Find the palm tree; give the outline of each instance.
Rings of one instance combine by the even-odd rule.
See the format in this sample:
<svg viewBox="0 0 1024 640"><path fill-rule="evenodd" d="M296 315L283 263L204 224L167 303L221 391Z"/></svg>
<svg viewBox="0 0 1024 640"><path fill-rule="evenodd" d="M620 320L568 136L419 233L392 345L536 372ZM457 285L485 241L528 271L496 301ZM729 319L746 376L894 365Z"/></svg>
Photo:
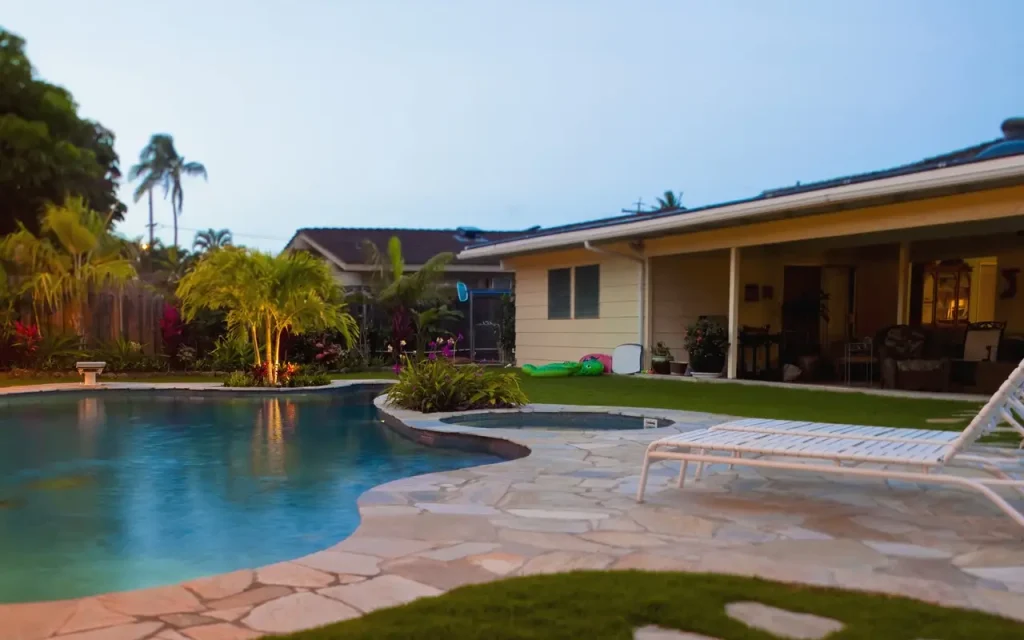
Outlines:
<svg viewBox="0 0 1024 640"><path fill-rule="evenodd" d="M200 309L225 310L228 327L251 339L254 349L255 364L266 363L268 383L276 384L280 358L280 341L283 333L299 334L309 331L338 330L349 345L358 334L355 321L348 312L340 290L328 266L324 261L305 252L283 254L277 257L243 248L228 247L221 250L207 253L180 282L176 293L182 304L183 317L190 321Z"/></svg>
<svg viewBox="0 0 1024 640"><path fill-rule="evenodd" d="M201 253L232 245L233 243L233 237L231 231L227 229L216 230L211 228L204 231L200 231L196 233L193 243L192 248Z"/></svg>
<svg viewBox="0 0 1024 640"><path fill-rule="evenodd" d="M152 190L158 186L162 186L165 197L169 194L171 198L174 230L174 246L178 246L178 218L183 206L183 197L182 176L201 176L207 180L207 169L199 162L186 161L184 157L180 156L174 146L173 137L167 134L154 134L147 145L140 154L140 161L129 169L129 181L142 180L134 193L134 199L137 203L145 193L149 198L150 244L154 242L153 233L153 215Z"/></svg>
<svg viewBox="0 0 1024 640"><path fill-rule="evenodd" d="M657 207L652 211L657 212L665 212L679 210L685 210L686 208L681 201L683 193L680 191L677 196L673 191L665 191L662 197L657 198Z"/></svg>
<svg viewBox="0 0 1024 640"><path fill-rule="evenodd" d="M207 170L200 162L187 161L182 157L176 155L171 162L168 172L168 183L170 187L170 192L174 221L174 245L178 246L178 219L183 209L183 199L182 176L201 176L204 180L208 179Z"/></svg>
<svg viewBox="0 0 1024 640"><path fill-rule="evenodd" d="M88 207L82 197L67 197L62 205L47 204L41 219L41 232L38 237L21 225L19 230L0 241L0 256L16 266L22 282L19 293L30 293L36 312L40 306L52 310L67 309L72 327L78 337L85 338L84 316L89 294L107 286L121 287L136 275L132 261L125 256L124 240L109 233L110 214L104 216Z"/></svg>
<svg viewBox="0 0 1024 640"><path fill-rule="evenodd" d="M173 139L168 134L154 134L140 154L139 162L129 169L128 179L132 182L141 180L133 194L133 200L137 203L144 195L148 195L149 225L149 247L155 243L154 234L153 189L158 186L165 184L167 169L170 163L171 156L176 153L173 146Z"/></svg>
<svg viewBox="0 0 1024 640"><path fill-rule="evenodd" d="M365 240L364 245L368 263L373 268L368 295L369 300L390 317L393 349L397 362L403 344L413 333L414 311L422 307L435 305L447 300L451 293L450 287L443 281L444 269L455 258L451 252L439 253L428 260L417 271L407 272L400 239L392 236L388 243L386 254L382 254L374 243Z"/></svg>

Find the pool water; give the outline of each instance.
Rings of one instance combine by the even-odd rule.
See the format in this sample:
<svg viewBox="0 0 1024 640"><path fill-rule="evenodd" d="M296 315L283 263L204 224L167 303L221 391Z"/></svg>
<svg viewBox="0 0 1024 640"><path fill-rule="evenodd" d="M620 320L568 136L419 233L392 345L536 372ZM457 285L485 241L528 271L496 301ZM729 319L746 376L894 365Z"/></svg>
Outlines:
<svg viewBox="0 0 1024 640"><path fill-rule="evenodd" d="M398 437L375 419L372 388L277 395L185 392L109 391L22 396L0 399L0 603L65 598L175 583L193 578L291 559L329 547L353 532L359 523L356 498L368 489L393 479L499 461L493 456L425 448Z"/></svg>
<svg viewBox="0 0 1024 640"><path fill-rule="evenodd" d="M444 423L487 428L538 428L549 429L565 428L589 430L631 430L644 428L644 417L592 412L528 412L522 412L469 414L442 419ZM657 418L657 427L663 427L674 423L669 420Z"/></svg>

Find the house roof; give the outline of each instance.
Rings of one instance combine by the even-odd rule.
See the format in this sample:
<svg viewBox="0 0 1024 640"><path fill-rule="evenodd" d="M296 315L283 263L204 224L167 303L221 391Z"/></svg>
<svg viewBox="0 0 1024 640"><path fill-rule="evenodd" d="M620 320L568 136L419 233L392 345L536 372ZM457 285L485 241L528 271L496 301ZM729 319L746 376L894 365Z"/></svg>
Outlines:
<svg viewBox="0 0 1024 640"><path fill-rule="evenodd" d="M302 237L320 251L327 252L335 261L348 265L364 265L366 258L363 247L364 240L369 240L384 252L391 237L398 237L402 243L403 255L408 265L421 265L437 254L445 252L458 253L472 244L484 241L495 241L511 237L521 237L525 231L488 231L471 228L446 229L370 228L300 228L285 248L291 248L298 238ZM497 268L499 260L470 260L468 264L486 265L492 264Z"/></svg>
<svg viewBox="0 0 1024 640"><path fill-rule="evenodd" d="M818 207L831 201L828 196L834 192L849 194L851 203L858 197L876 196L870 185L892 183L898 193L907 194L916 189L925 194L925 187L934 189L940 180L917 180L907 177L961 167L966 179L962 181L963 186L970 182L968 174L976 174L979 179L987 173L981 168L976 171L962 165L995 163L990 159L1017 156L1016 160L1024 159L1024 149L1014 148L999 154L983 153L998 146L1005 147L1008 138L1000 138L896 167L855 174L804 184L766 190L754 197L683 210L617 216L534 230L515 237L507 237L473 244L459 255L460 259L479 259L484 256L495 257L582 243L582 237L596 241L665 233L673 227L691 227L742 223L746 216L737 215L745 211L758 215L795 209L817 200ZM800 196L819 193L821 198L812 199ZM999 174L998 179L1008 179L1009 175ZM1012 178L1017 184L1024 175ZM564 243L552 236L564 236ZM993 175L985 177L991 182L996 179Z"/></svg>

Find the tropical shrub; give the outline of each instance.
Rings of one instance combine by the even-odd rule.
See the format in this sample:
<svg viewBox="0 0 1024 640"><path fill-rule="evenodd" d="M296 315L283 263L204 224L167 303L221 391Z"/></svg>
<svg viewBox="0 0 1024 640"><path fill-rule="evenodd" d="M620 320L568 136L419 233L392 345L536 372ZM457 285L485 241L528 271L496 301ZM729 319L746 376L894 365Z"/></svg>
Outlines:
<svg viewBox="0 0 1024 640"><path fill-rule="evenodd" d="M229 374L224 383L224 387L250 387L257 386L254 378L249 373L240 371L236 371Z"/></svg>
<svg viewBox="0 0 1024 640"><path fill-rule="evenodd" d="M306 387L325 386L331 384L331 379L326 373L320 372L315 373L299 373L292 376L284 386L291 387Z"/></svg>
<svg viewBox="0 0 1024 640"><path fill-rule="evenodd" d="M343 373L348 373L366 371L369 367L369 362L365 353L361 350L357 348L353 348L344 351L339 359L337 366L337 370Z"/></svg>
<svg viewBox="0 0 1024 640"><path fill-rule="evenodd" d="M182 368L186 370L195 370L199 362L198 356L196 348L189 345L182 344L178 348L174 356L176 363Z"/></svg>
<svg viewBox="0 0 1024 640"><path fill-rule="evenodd" d="M81 346L81 341L78 335L70 334L48 333L39 340L31 358L26 363L29 368L50 371L71 369L76 362L80 360L86 355Z"/></svg>
<svg viewBox="0 0 1024 640"><path fill-rule="evenodd" d="M214 346L205 362L212 371L235 371L252 365L254 358L252 343L243 336L233 332L220 337L215 341Z"/></svg>
<svg viewBox="0 0 1024 640"><path fill-rule="evenodd" d="M405 366L400 369L398 382L389 389L389 401L399 407L424 413L458 411L488 408L507 408L521 406L528 401L519 385L519 381L514 373L498 370L489 370L474 364L456 366L449 357L437 357L417 362L407 358Z"/></svg>
<svg viewBox="0 0 1024 640"><path fill-rule="evenodd" d="M83 354L83 357L106 362L106 371L111 373L165 371L167 367L167 358L159 356L152 356L144 354L141 343L122 339L118 339L106 343L97 350Z"/></svg>
<svg viewBox="0 0 1024 640"><path fill-rule="evenodd" d="M273 383L265 361L259 365L255 365L246 371L236 371L230 374L223 385L230 387L291 387L323 386L330 384L331 380L327 374L321 371L310 371L293 363L283 363L279 366Z"/></svg>

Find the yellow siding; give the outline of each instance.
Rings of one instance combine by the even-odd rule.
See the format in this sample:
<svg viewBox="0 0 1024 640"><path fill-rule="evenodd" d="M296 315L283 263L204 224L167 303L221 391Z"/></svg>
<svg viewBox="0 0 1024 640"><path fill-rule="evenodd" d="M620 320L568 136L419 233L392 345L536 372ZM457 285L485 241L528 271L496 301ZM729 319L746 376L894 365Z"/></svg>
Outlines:
<svg viewBox="0 0 1024 640"><path fill-rule="evenodd" d="M640 264L623 257L614 257L583 250L561 252L522 257L507 261L506 266L516 271L516 364L540 364L577 359L589 353L609 353L620 344L637 342L639 335L639 302ZM547 306L547 273L549 269L589 265L600 264L599 318L549 320Z"/></svg>
<svg viewBox="0 0 1024 640"><path fill-rule="evenodd" d="M728 290L729 256L725 251L712 253L665 256L650 260L651 282L652 345L662 341L670 349L676 361L689 362L684 346L685 327L703 315L728 315Z"/></svg>

